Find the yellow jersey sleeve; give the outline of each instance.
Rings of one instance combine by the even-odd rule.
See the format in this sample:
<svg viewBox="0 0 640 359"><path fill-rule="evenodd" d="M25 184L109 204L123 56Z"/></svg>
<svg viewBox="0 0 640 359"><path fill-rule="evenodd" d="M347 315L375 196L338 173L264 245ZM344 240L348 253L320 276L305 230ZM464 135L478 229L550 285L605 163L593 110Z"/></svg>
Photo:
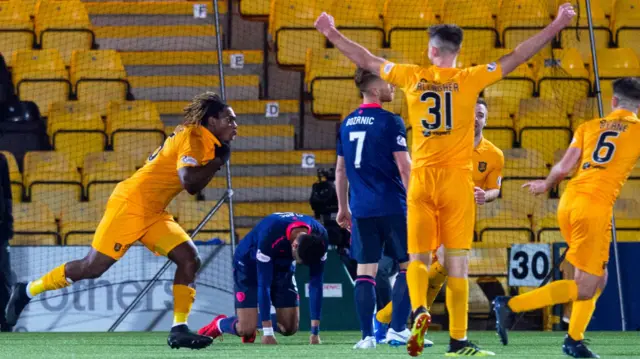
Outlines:
<svg viewBox="0 0 640 359"><path fill-rule="evenodd" d="M416 65L402 64L396 64L392 62L387 61L381 65L380 72L380 77L384 80L402 89L409 87L413 84L415 76L420 67Z"/></svg>
<svg viewBox="0 0 640 359"><path fill-rule="evenodd" d="M569 146L569 148L577 148L583 150L584 139L585 125L583 122L578 128L575 132L572 140Z"/></svg>
<svg viewBox="0 0 640 359"><path fill-rule="evenodd" d="M212 145L208 144L203 137L200 129L194 129L184 132L184 138L178 144L177 169L184 167L194 167L203 165L214 158L214 149Z"/></svg>
<svg viewBox="0 0 640 359"><path fill-rule="evenodd" d="M480 92L490 85L502 79L502 71L501 66L499 62L493 62L491 63L467 68L467 74L464 85L474 87L476 92Z"/></svg>
<svg viewBox="0 0 640 359"><path fill-rule="evenodd" d="M502 173L504 165L504 156L501 151L496 153L494 159L496 162L492 167L492 171L488 174L485 183L485 190L494 189L501 189Z"/></svg>

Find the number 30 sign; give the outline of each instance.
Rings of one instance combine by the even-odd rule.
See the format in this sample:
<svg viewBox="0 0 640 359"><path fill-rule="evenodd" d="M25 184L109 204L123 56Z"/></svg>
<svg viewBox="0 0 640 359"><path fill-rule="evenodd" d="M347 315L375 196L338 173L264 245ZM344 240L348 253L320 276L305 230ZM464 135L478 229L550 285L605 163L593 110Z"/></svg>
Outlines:
<svg viewBox="0 0 640 359"><path fill-rule="evenodd" d="M509 276L508 281L510 286L539 286L542 282L544 278L548 275L551 268L550 246L546 244L518 244L512 246L510 252Z"/></svg>

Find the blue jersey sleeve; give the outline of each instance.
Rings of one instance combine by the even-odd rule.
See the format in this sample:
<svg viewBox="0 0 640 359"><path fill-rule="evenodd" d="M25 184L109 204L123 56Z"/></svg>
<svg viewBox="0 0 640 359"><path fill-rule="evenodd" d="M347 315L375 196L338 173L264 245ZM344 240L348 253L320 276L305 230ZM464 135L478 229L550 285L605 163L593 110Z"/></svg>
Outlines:
<svg viewBox="0 0 640 359"><path fill-rule="evenodd" d="M271 308L271 300L270 291L273 278L274 266L273 264L271 242L268 234L264 234L258 241L258 247L256 255L258 286L258 305L261 321L267 321L271 320L270 314Z"/></svg>
<svg viewBox="0 0 640 359"><path fill-rule="evenodd" d="M323 289L323 277L325 262L327 256L325 252L325 255L322 259L322 261L316 264L310 266L309 271L310 278L309 285L309 296L310 318L312 320L320 320L322 307Z"/></svg>
<svg viewBox="0 0 640 359"><path fill-rule="evenodd" d="M407 150L406 130L403 119L399 116L395 115L393 117L393 121L390 121L386 131L388 143L390 143L392 152L406 152Z"/></svg>

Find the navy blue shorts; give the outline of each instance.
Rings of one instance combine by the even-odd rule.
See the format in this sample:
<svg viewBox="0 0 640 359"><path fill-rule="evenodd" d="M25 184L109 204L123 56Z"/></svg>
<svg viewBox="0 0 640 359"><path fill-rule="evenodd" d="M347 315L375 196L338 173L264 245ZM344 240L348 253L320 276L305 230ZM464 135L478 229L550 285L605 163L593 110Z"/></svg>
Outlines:
<svg viewBox="0 0 640 359"><path fill-rule="evenodd" d="M258 308L258 283L256 267L249 268L237 265L237 261L234 261L233 275L234 279L235 305L236 308ZM276 308L298 307L299 303L299 297L293 271L282 273L275 273L270 292L272 305Z"/></svg>
<svg viewBox="0 0 640 359"><path fill-rule="evenodd" d="M407 246L407 223L405 214L378 217L360 218L361 219L353 218L352 223L352 232L351 249L352 257L360 264L371 264L379 262L383 254L403 263L408 261Z"/></svg>

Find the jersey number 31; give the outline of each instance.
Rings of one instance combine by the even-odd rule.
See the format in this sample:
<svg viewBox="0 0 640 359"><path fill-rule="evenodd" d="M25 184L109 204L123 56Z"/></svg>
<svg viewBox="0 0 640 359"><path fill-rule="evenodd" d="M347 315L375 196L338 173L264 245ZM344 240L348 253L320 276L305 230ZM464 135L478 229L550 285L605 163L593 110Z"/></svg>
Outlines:
<svg viewBox="0 0 640 359"><path fill-rule="evenodd" d="M453 129L452 108L452 93L449 91L444 92L444 98L439 93L428 91L421 94L420 101L424 103L432 99L434 103L427 109L432 118L431 122L427 118L423 118L421 121L424 136L428 137L435 131L449 131ZM444 118L444 129L443 126L443 116Z"/></svg>

